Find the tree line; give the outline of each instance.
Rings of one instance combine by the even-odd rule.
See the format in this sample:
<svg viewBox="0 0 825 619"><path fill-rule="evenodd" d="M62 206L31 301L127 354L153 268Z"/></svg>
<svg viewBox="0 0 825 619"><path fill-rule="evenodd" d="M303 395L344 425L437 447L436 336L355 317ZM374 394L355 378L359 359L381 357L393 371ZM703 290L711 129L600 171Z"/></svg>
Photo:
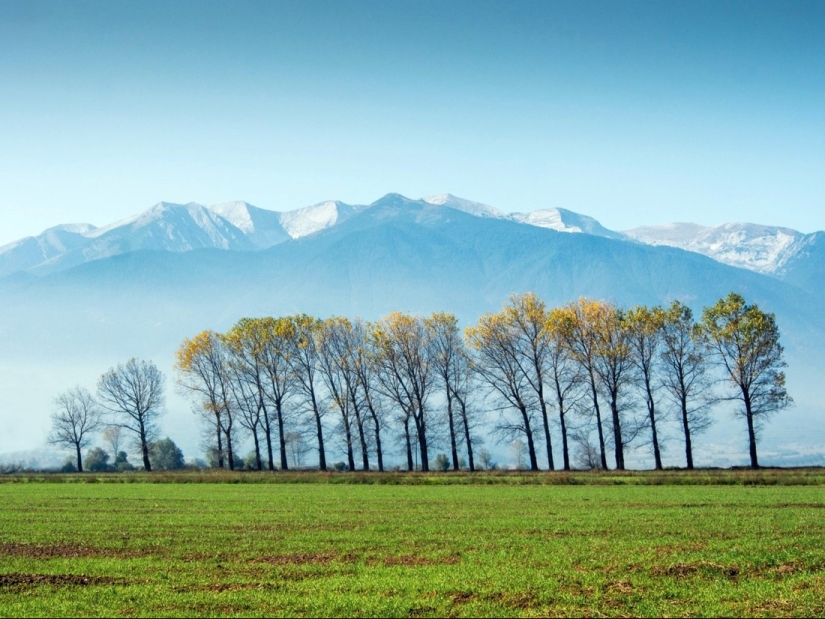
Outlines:
<svg viewBox="0 0 825 619"><path fill-rule="evenodd" d="M210 438L218 467L235 468L239 441L252 439L255 469L289 469L288 452L311 444L321 470L329 469L328 456L333 449L346 454L346 469L384 470L387 453L403 452L408 470L429 470L434 445L448 445L450 468L475 470L481 430L525 445L530 470L539 470L540 456L549 470L572 468L571 450L577 444L586 465L608 469L608 453L613 453L615 469L624 469L628 449L649 445L655 469L662 469L662 422L675 416L684 447L686 468L692 468L695 439L712 424L715 403L734 400L747 428L751 467L758 467L757 441L762 424L773 413L792 403L785 388L784 359L775 317L733 293L704 309L698 322L689 307L677 301L667 307L623 306L585 298L551 309L533 293L512 296L499 312L486 314L462 332L454 315L440 311L424 317L395 312L375 322L339 317L320 319L303 314L281 317L244 318L223 334L206 330L180 344L175 365L178 387L191 396ZM139 406L124 396L112 397L113 387L101 379L106 406L133 410L126 426L139 435ZM494 427L482 428L489 410L499 413ZM562 461L556 465L554 439L560 436Z"/></svg>

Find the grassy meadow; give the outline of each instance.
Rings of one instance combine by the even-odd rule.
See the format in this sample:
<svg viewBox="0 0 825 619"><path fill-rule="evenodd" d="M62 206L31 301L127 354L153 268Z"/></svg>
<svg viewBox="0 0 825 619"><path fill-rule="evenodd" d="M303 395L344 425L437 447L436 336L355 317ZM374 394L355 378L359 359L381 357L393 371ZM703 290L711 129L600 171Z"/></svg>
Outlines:
<svg viewBox="0 0 825 619"><path fill-rule="evenodd" d="M256 475L9 476L0 486L0 615L5 616L260 616L479 616L687 616L700 615L825 616L825 490L822 470L694 473L570 475L356 475ZM132 482L128 483L64 483L77 481Z"/></svg>

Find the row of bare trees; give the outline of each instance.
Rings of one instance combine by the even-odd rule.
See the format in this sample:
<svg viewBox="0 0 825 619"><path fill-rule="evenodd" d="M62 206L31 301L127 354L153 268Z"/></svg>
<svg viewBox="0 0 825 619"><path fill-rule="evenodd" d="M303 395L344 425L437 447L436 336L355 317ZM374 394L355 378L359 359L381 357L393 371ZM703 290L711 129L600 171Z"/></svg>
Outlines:
<svg viewBox="0 0 825 619"><path fill-rule="evenodd" d="M372 455L379 470L383 470L387 444L394 442L399 431L410 470L420 458L422 468L427 471L433 432L448 428L454 469L459 467L459 448L466 449L467 460L473 468L473 421L475 411L470 404L471 365L455 316L438 313L424 319L395 312L376 324L339 317L322 320L305 315L276 318L243 319L225 334L206 331L184 341L178 352L176 367L181 388L196 398L198 413L208 422L221 466L234 467L238 429L252 438L257 468L276 469L276 453L280 469L289 469L286 440L291 432L312 435L321 470L327 470L328 432L346 455L348 468L370 470ZM430 403L438 391L446 403L446 424L431 418L437 413Z"/></svg>
<svg viewBox="0 0 825 619"><path fill-rule="evenodd" d="M428 470L433 445L448 444L453 470L465 459L469 470L475 469L476 428L489 410L500 412L494 430L500 436L525 442L530 468L538 471L541 445L550 470L555 469L553 437L561 435L562 468L570 470L573 443L598 456L597 466L608 468L607 453L614 453L616 469L624 469L627 449L650 444L655 468L662 468L662 422L676 417L683 441L687 468L693 468L693 439L711 424L711 405L723 399L738 401L747 423L752 466L758 466L756 442L761 421L791 403L784 386L783 353L774 317L733 293L705 310L698 324L687 306L676 301L667 308L639 306L627 309L608 302L582 299L552 310L533 293L512 296L499 313L486 314L462 334L455 316L441 312L423 318L396 312L376 322L336 317L323 320L305 315L243 319L225 333L206 331L184 341L177 352L178 385L195 399L197 412L207 422L220 466L234 467L239 436L251 437L258 469L288 468L287 440L296 434L311 436L321 470L327 470L329 449L340 448L346 455L348 468L370 470L372 458L381 471L389 448L400 444L409 468ZM589 440L595 431L596 447Z"/></svg>

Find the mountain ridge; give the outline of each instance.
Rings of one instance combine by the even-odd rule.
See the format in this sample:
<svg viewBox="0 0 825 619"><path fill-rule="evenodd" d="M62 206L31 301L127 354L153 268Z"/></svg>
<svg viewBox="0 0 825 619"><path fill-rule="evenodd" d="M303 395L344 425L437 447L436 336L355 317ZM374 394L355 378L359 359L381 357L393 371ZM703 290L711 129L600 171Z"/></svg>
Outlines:
<svg viewBox="0 0 825 619"><path fill-rule="evenodd" d="M607 229L592 217L562 208L541 208L530 211L506 213L489 205L448 194L433 195L417 200L390 193L369 205L353 205L333 199L290 211L272 211L241 201L206 206L193 202L182 204L161 202L140 213L99 228L86 224L66 224L53 227L34 237L27 237L0 247L0 278L21 270L39 274L53 272L120 253L145 249L179 252L207 248L240 251L257 251L314 234L341 224L374 205L391 203L424 204L456 210L475 217L502 220L569 233L585 234L657 246L670 246L701 254L723 263L783 279L788 272L786 265L793 263L794 281L808 281L810 277L800 274L798 254L804 259L810 252L802 251L812 243L812 236L788 228L747 223L730 223L717 226L704 226L693 223L673 223L655 226L644 226L620 232Z"/></svg>

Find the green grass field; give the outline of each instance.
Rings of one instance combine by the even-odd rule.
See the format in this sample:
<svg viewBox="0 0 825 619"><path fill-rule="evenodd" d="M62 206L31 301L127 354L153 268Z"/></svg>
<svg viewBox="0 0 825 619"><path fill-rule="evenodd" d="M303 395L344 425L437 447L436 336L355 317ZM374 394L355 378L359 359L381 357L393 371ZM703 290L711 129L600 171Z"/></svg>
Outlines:
<svg viewBox="0 0 825 619"><path fill-rule="evenodd" d="M739 485L638 485L637 475L592 477L613 482L551 486L528 480L545 477L490 476L487 484L458 483L431 485L409 475L416 485L330 483L254 484L214 483L144 483L138 475L128 483L32 483L41 478L18 478L28 483L0 484L0 616L120 615L125 616L251 615L514 616L655 616L728 615L777 616L825 615L825 490L819 477L797 477L799 485L746 485L748 473L742 473Z"/></svg>

